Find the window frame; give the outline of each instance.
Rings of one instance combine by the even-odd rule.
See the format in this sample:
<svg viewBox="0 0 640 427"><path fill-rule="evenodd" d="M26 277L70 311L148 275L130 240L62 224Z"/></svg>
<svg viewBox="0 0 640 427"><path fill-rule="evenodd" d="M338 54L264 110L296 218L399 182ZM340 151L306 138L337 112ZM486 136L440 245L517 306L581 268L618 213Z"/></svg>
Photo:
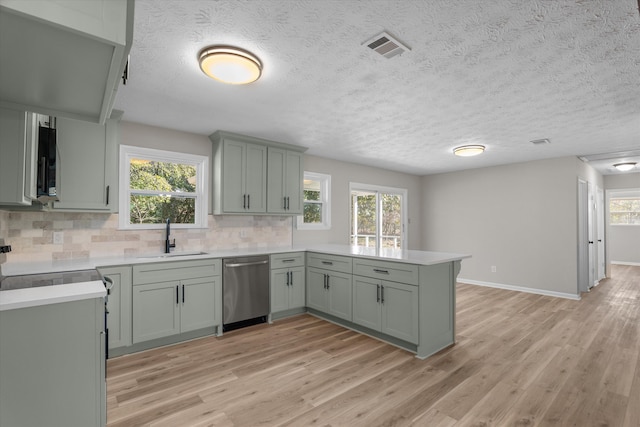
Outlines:
<svg viewBox="0 0 640 427"><path fill-rule="evenodd" d="M617 212L611 211L611 203L613 200L628 199L635 200L640 199L640 189L629 189L625 190L612 190L608 192L608 195L606 205L607 212L606 213L607 222L610 226L617 227L640 227L640 224L636 223L615 223L611 221L612 214ZM626 211L629 212L637 212L635 211Z"/></svg>
<svg viewBox="0 0 640 427"><path fill-rule="evenodd" d="M297 230L327 230L331 229L331 175L321 173L304 171L304 179L314 180L320 182L320 202L304 200L304 183L303 186L303 198L302 203L304 212L304 207L305 203L314 203L322 205L321 213L322 223L304 223L304 215L297 216Z"/></svg>
<svg viewBox="0 0 640 427"><path fill-rule="evenodd" d="M171 228L208 228L208 194L209 190L208 181L209 168L208 163L210 158L201 155L182 153L158 149L124 145L120 145L119 174L119 229L126 230L157 229L162 229L166 227L165 223L152 224L131 224L130 217L130 202L131 198L130 177L130 169L131 159L138 158L154 161L187 164L196 168L196 192L188 194L194 194L195 204L195 218L193 224L171 224ZM156 194L155 190L136 190L135 194Z"/></svg>
<svg viewBox="0 0 640 427"><path fill-rule="evenodd" d="M382 218L379 215L379 206L381 202L378 195L382 193L389 194L395 194L400 195L402 199L401 204L401 231L401 246L399 250L408 250L408 235L407 231L408 217L408 189L352 182L349 182L349 217L351 220L351 213L352 205L351 201L353 191L373 192L377 193L376 212L376 250L381 251L380 231ZM350 220L348 232L348 241L351 242L352 236L351 229L352 225Z"/></svg>

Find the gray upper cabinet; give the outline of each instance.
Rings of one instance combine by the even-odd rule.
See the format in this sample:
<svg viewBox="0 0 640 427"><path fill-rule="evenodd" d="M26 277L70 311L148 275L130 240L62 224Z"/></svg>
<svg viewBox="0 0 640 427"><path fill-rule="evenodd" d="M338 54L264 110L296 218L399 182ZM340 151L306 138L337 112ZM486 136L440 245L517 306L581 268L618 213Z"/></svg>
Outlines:
<svg viewBox="0 0 640 427"><path fill-rule="evenodd" d="M133 29L134 0L87 0L83 1L17 0L3 0L0 4L0 61L2 68L0 75L0 106L48 115L102 123L109 117L132 43Z"/></svg>
<svg viewBox="0 0 640 427"><path fill-rule="evenodd" d="M114 118L107 120L104 125L70 119L58 118L56 123L59 158L57 170L57 187L59 201L53 203L53 210L84 211L101 211L108 212L112 211L117 202L116 150L117 142L118 120Z"/></svg>
<svg viewBox="0 0 640 427"><path fill-rule="evenodd" d="M214 214L233 213L266 213L266 183L267 151L266 147L232 139L226 138L214 147L214 181L213 190Z"/></svg>
<svg viewBox="0 0 640 427"><path fill-rule="evenodd" d="M268 161L267 192L268 196L267 209L270 213L280 213L302 215L302 184L304 176L302 153L270 147L268 149Z"/></svg>
<svg viewBox="0 0 640 427"><path fill-rule="evenodd" d="M31 133L32 115L22 111L5 108L0 108L0 183L0 205L31 205L31 199L29 195L29 184L28 179L35 161L31 161L32 140Z"/></svg>
<svg viewBox="0 0 640 427"><path fill-rule="evenodd" d="M306 148L225 132L219 131L209 136L213 144L213 172L212 176L213 214L283 214L296 215L302 213L302 184L303 176L302 153Z"/></svg>

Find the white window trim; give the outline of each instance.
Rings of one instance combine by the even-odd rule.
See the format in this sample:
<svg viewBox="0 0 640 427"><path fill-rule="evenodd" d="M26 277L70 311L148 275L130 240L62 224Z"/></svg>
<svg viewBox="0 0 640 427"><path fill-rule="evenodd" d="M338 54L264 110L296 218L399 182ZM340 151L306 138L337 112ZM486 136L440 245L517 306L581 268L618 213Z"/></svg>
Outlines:
<svg viewBox="0 0 640 427"><path fill-rule="evenodd" d="M127 230L154 229L163 229L165 224L130 224L129 214L130 210L130 172L129 167L131 158L142 158L165 162L188 164L196 167L195 224L171 224L172 228L207 228L208 216L208 177L209 169L208 164L209 158L205 156L132 146L120 145L119 180L119 229Z"/></svg>
<svg viewBox="0 0 640 427"><path fill-rule="evenodd" d="M397 194L402 196L402 202L401 206L402 212L402 228L401 237L402 241L401 250L407 250L408 246L408 234L406 229L408 222L408 189L389 187L362 183L350 182L349 185L349 199L351 199L352 192L360 190L380 193ZM349 224L349 230L348 241L351 241L351 224ZM377 233L379 228L379 224L375 233ZM380 221L381 217L376 220ZM352 209L350 205L348 209Z"/></svg>
<svg viewBox="0 0 640 427"><path fill-rule="evenodd" d="M331 175L304 171L304 179L308 179L320 181L321 189L322 216L323 222L315 224L308 223L304 223L304 216L302 215L297 216L297 230L327 230L331 229L331 196L330 192L331 186Z"/></svg>
<svg viewBox="0 0 640 427"><path fill-rule="evenodd" d="M607 200L605 204L606 210L605 216L608 224L612 227L640 227L640 224L619 224L611 223L611 216L610 205L612 199L639 198L640 196L640 188L638 189L612 190L607 190Z"/></svg>

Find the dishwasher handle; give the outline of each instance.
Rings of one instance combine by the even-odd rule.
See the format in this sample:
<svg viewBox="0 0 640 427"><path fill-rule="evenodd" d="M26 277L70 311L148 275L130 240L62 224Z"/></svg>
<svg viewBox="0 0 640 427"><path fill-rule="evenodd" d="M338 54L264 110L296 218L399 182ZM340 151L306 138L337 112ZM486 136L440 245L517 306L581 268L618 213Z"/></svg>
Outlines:
<svg viewBox="0 0 640 427"><path fill-rule="evenodd" d="M259 261L240 263L226 263L224 267L233 268L256 265L261 265L268 264L269 260L265 260L263 261Z"/></svg>

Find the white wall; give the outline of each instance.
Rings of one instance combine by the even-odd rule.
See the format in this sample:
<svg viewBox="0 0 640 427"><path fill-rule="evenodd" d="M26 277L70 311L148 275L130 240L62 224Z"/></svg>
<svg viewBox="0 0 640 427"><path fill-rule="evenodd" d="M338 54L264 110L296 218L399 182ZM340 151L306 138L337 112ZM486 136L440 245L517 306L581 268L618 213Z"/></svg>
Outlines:
<svg viewBox="0 0 640 427"><path fill-rule="evenodd" d="M559 158L435 175L423 177L423 246L425 250L433 250L469 253L473 257L463 261L459 278L488 284L528 288L550 293L558 293L568 296L577 294L577 176L602 182L597 173L574 157ZM495 274L490 270L493 265L497 268Z"/></svg>
<svg viewBox="0 0 640 427"><path fill-rule="evenodd" d="M304 162L304 171L320 173L331 175L331 230L308 231L295 229L293 235L293 242L297 245L331 243L349 244L350 224L349 220L350 208L349 182L353 182L408 189L408 213L409 221L407 234L409 249L422 249L421 230L422 224L420 211L422 203L421 177L350 163L313 156L305 155Z"/></svg>
<svg viewBox="0 0 640 427"><path fill-rule="evenodd" d="M640 226L610 226L608 219L608 205L609 197L617 190L636 190L640 193L640 172L638 173L628 173L624 174L608 175L604 177L604 186L606 193L607 231L606 229L607 257L608 263L623 263L640 265Z"/></svg>

